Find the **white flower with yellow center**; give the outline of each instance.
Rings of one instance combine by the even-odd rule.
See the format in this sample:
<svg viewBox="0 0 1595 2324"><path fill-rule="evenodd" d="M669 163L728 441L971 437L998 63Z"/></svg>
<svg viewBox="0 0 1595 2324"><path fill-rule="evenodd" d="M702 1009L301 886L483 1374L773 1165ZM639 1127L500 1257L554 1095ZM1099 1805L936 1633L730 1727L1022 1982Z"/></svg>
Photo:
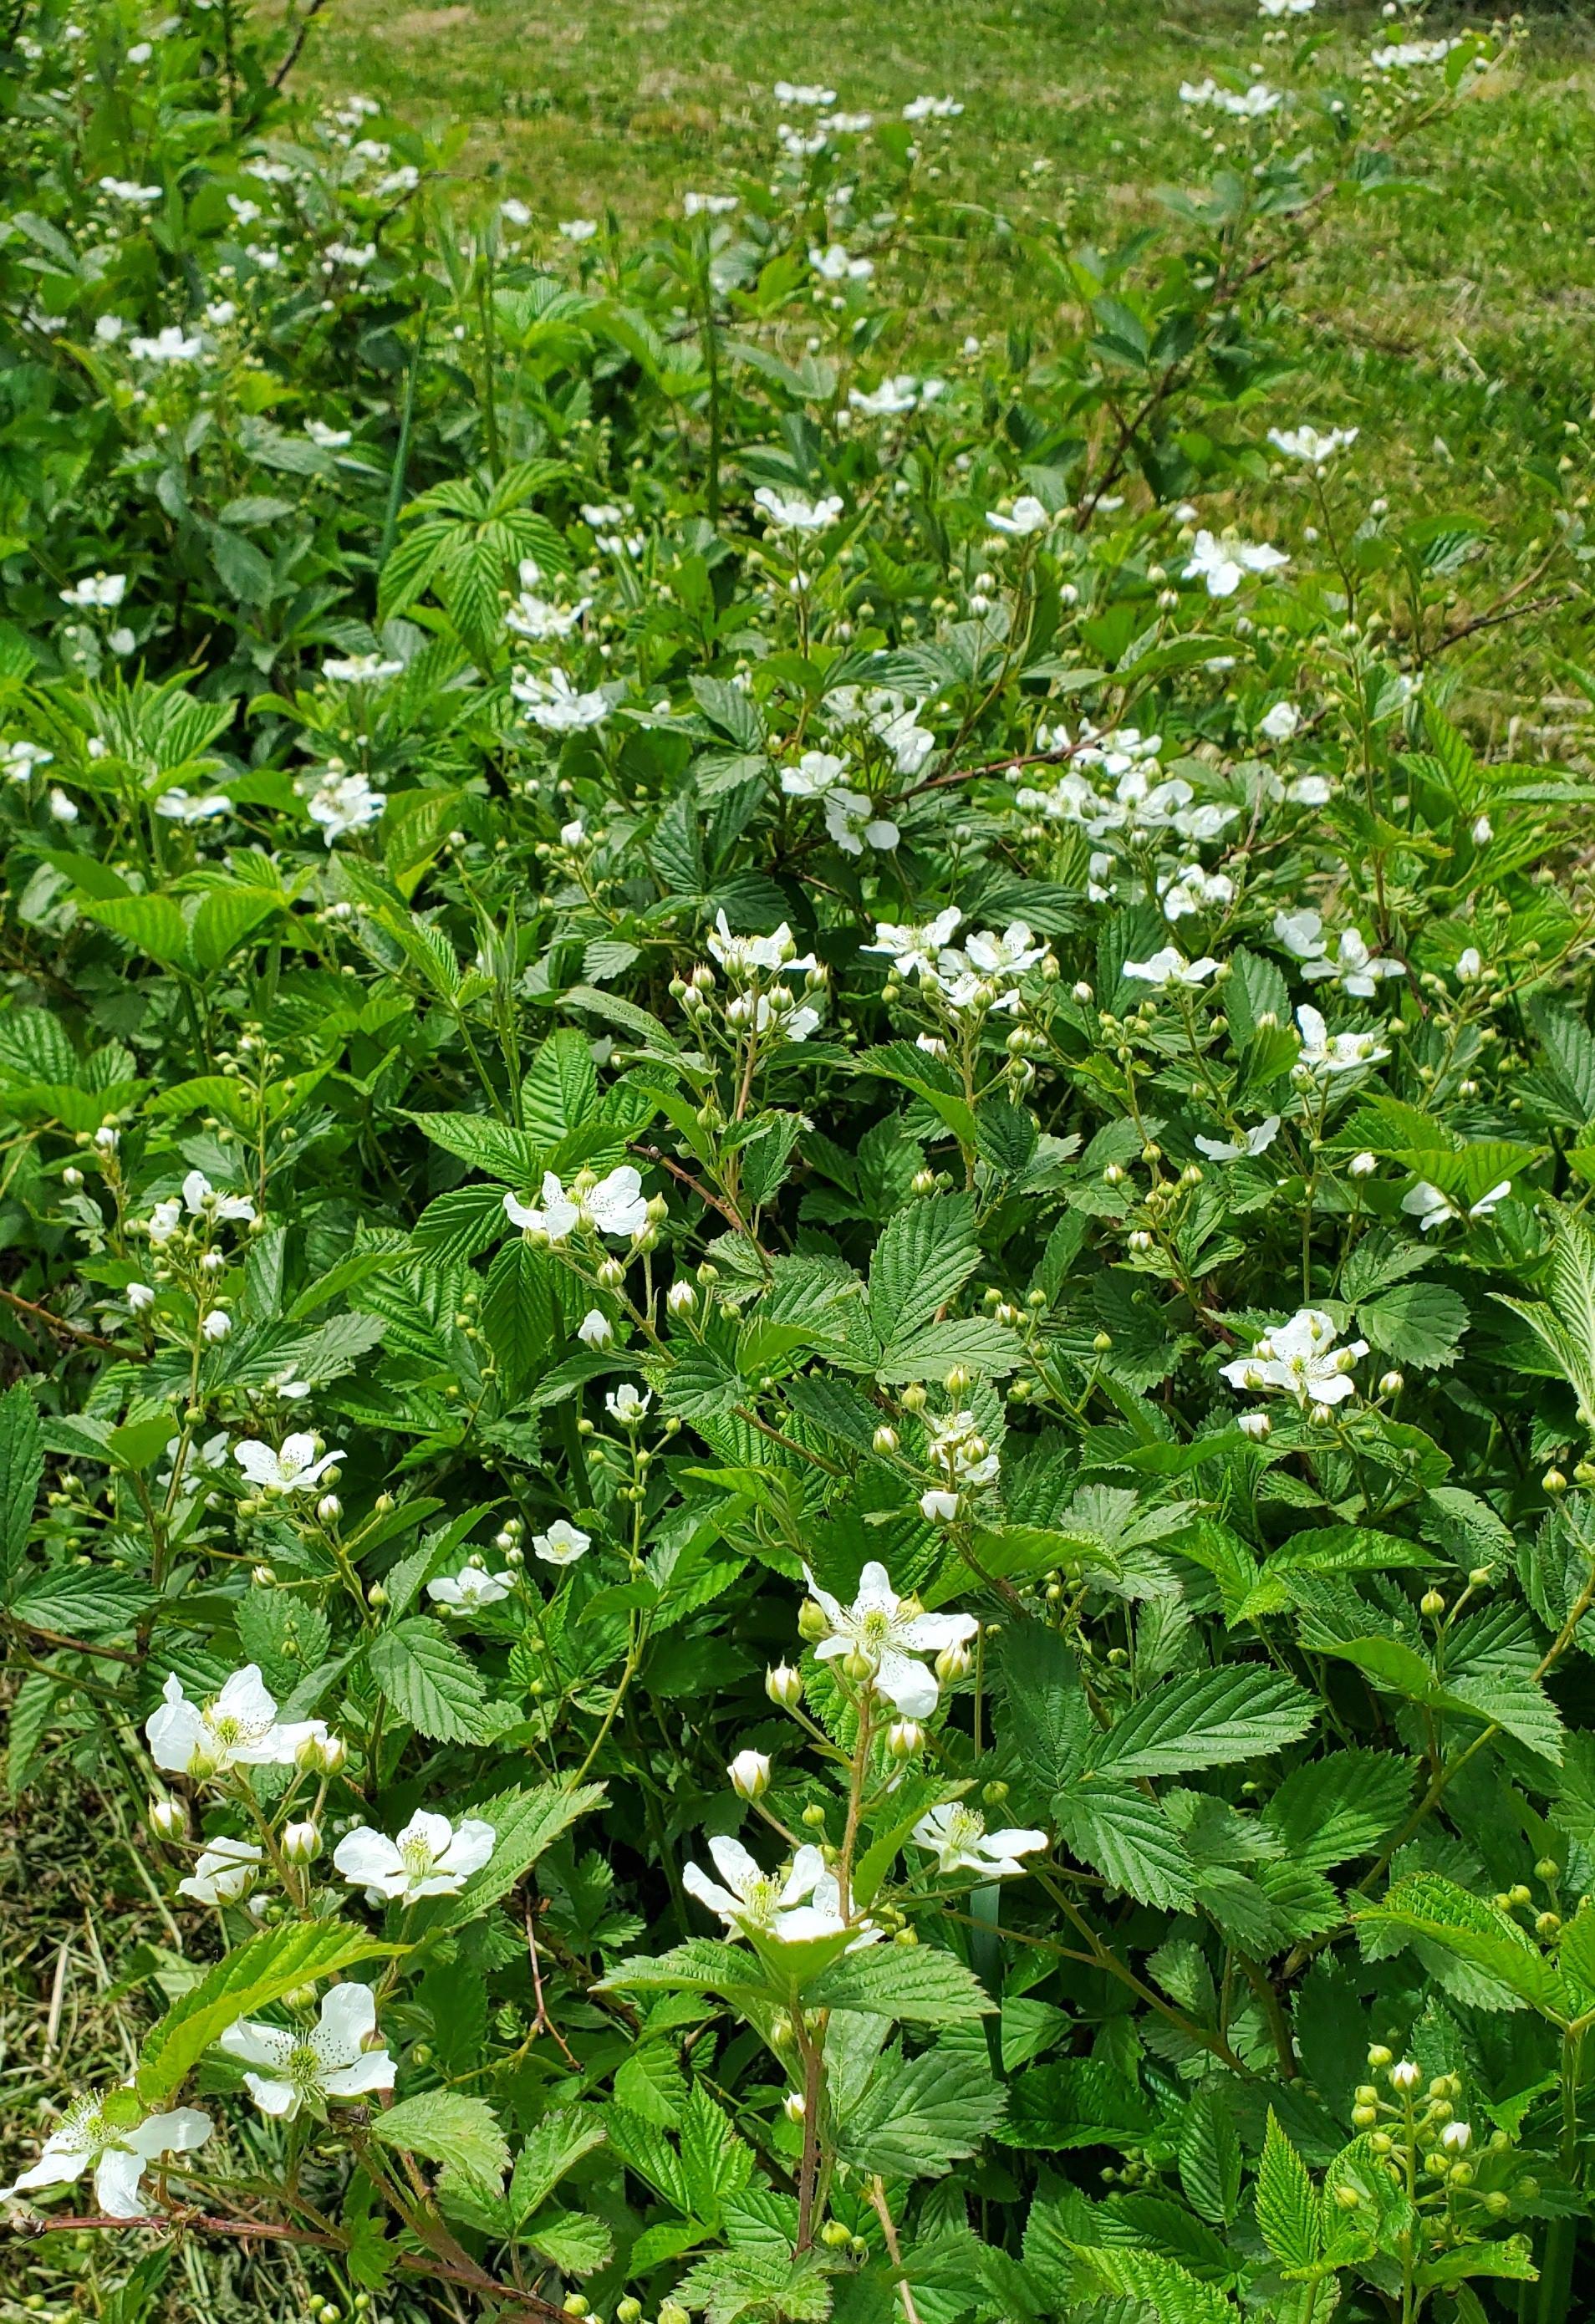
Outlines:
<svg viewBox="0 0 1595 2324"><path fill-rule="evenodd" d="M959 1801L935 1807L914 1828L914 1838L924 1848L935 1853L942 1874L968 1869L987 1878L1020 1875L1026 1868L1019 1859L1025 1855L1045 1850L1049 1843L1045 1831L1014 1827L988 1832L983 1815Z"/></svg>
<svg viewBox="0 0 1595 2324"><path fill-rule="evenodd" d="M971 1615L926 1613L913 1599L899 1599L883 1565L872 1560L863 1567L853 1604L846 1608L816 1583L811 1572L805 1568L809 1591L826 1619L828 1629L815 1649L819 1659L835 1661L856 1654L871 1665L871 1684L908 1718L924 1718L936 1710L939 1690L935 1673L916 1657L936 1655L975 1636L980 1625Z"/></svg>
<svg viewBox="0 0 1595 2324"><path fill-rule="evenodd" d="M361 1826L340 1840L332 1858L337 1870L349 1882L363 1886L378 1900L411 1902L429 1895L457 1893L467 1878L488 1862L494 1844L494 1827L478 1819L466 1818L456 1827L446 1816L419 1810L392 1840L370 1827Z"/></svg>
<svg viewBox="0 0 1595 2324"><path fill-rule="evenodd" d="M306 2033L252 2020L238 2020L220 2036L217 2045L226 2055L265 2072L246 2071L244 2082L264 2114L286 2120L294 2118L307 2104L320 2112L327 2098L348 2099L394 2087L394 2063L385 2048L365 2046L376 2025L375 2000L370 1987L352 1982L333 1986L322 1998L318 2024Z"/></svg>

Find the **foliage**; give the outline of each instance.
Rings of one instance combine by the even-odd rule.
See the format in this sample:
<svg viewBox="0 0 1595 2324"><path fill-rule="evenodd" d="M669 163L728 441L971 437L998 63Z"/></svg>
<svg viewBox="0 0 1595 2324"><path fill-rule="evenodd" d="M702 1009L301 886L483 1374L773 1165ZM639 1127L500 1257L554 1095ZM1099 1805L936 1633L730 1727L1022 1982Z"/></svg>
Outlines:
<svg viewBox="0 0 1595 2324"><path fill-rule="evenodd" d="M1185 162L1156 235L1060 234L1054 345L891 372L888 252L939 218L920 141L959 134L946 104L867 123L790 91L778 164L637 241L448 196L452 152L351 101L319 115L283 93L304 31L195 6L151 40L107 5L11 33L0 252L5 924L0 1555L14 1799L69 1779L148 1811L141 1867L172 1940L111 1965L143 2015L138 2055L57 2118L14 2124L30 2202L94 2175L49 2247L153 2220L292 2248L309 2282L369 2311L767 2319L1193 2319L1566 2313L1587 2188L1595 1783L1586 1670L1595 1597L1595 1085L1577 769L1477 748L1457 676L1544 583L1583 607L1584 514L1552 481L1534 547L1466 513L1362 503L1355 430L1259 426L1281 369L1276 311L1330 211L1390 198L1513 52L1517 36L1400 24L1383 64L1299 16L1264 32L1269 79L1225 66L1185 91ZM171 2296L159 2242L106 2295L126 2324Z"/></svg>

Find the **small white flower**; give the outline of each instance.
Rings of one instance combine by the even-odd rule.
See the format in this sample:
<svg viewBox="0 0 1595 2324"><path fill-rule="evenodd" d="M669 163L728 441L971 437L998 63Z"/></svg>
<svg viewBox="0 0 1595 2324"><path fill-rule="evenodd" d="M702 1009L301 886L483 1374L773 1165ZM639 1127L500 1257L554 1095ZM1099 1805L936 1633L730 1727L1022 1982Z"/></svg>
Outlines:
<svg viewBox="0 0 1595 2324"><path fill-rule="evenodd" d="M744 1748L736 1755L728 1766L727 1775L733 1789L741 1797L749 1801L758 1800L770 1787L771 1765L769 1756L751 1748Z"/></svg>
<svg viewBox="0 0 1595 2324"><path fill-rule="evenodd" d="M546 733L589 732L603 724L610 715L610 701L601 689L582 690L562 669L555 668L547 678L518 671L512 679L512 693L523 706L529 721Z"/></svg>
<svg viewBox="0 0 1595 2324"><path fill-rule="evenodd" d="M734 195L720 195L689 190L683 195L683 214L689 218L700 216L719 217L730 215L738 208L740 198Z"/></svg>
<svg viewBox="0 0 1595 2324"><path fill-rule="evenodd" d="M309 818L322 829L325 843L329 849L337 838L365 828L381 817L386 803L383 793L373 789L364 773L334 773L329 770L306 803Z"/></svg>
<svg viewBox="0 0 1595 2324"><path fill-rule="evenodd" d="M526 1204L512 1193L502 1198L506 1214L514 1224L555 1244L563 1242L577 1226L618 1240L631 1240L641 1234L649 1222L648 1199L641 1194L640 1173L630 1165L619 1167L585 1192L576 1185L567 1193L554 1172L545 1173L538 1205Z"/></svg>
<svg viewBox="0 0 1595 2324"><path fill-rule="evenodd" d="M762 511L774 529L806 533L825 530L843 514L844 503L839 495L828 495L812 502L801 494L779 493L771 486L760 486L753 494L754 503Z"/></svg>
<svg viewBox="0 0 1595 2324"><path fill-rule="evenodd" d="M885 853L897 847L900 832L896 823L877 816L873 801L852 789L831 790L823 800L827 835L845 853L854 856L862 854L865 844Z"/></svg>
<svg viewBox="0 0 1595 2324"><path fill-rule="evenodd" d="M203 351L203 342L198 335L185 335L179 326L169 326L154 337L136 336L129 340L129 352L134 360L159 366L191 364L198 360Z"/></svg>
<svg viewBox="0 0 1595 2324"><path fill-rule="evenodd" d="M860 947L865 954L889 954L897 975L903 976L917 973L921 980L934 980L938 959L961 924L963 914L957 906L948 906L931 921L921 924L899 924L878 920L874 940Z"/></svg>
<svg viewBox="0 0 1595 2324"><path fill-rule="evenodd" d="M1405 2060L1397 2062L1388 2069L1388 2080L1392 2087L1402 2094L1408 2094L1416 2089L1422 2080L1422 2070L1415 2061Z"/></svg>
<svg viewBox="0 0 1595 2324"><path fill-rule="evenodd" d="M777 102L782 105L816 109L834 105L838 94L834 89L816 85L796 84L782 78L774 84L772 93Z"/></svg>
<svg viewBox="0 0 1595 2324"><path fill-rule="evenodd" d="M720 1879L717 1883L693 1862L683 1868L682 1884L687 1892L719 1917L738 1936L752 1932L785 1942L803 1941L840 1932L843 1929L838 1886L817 1846L807 1844L798 1849L788 1871L781 1875L766 1875L747 1849L733 1837L714 1834L707 1844Z"/></svg>
<svg viewBox="0 0 1595 2324"><path fill-rule="evenodd" d="M707 938L708 950L731 976L742 981L779 972L804 973L816 965L813 954L798 955L788 925L784 922L769 936L733 934L723 909L717 913L715 929Z"/></svg>
<svg viewBox="0 0 1595 2324"><path fill-rule="evenodd" d="M985 522L991 530L1010 537L1023 538L1046 530L1053 520L1042 502L1033 494L1023 494L1015 499L1010 515L998 511L986 512Z"/></svg>
<svg viewBox="0 0 1595 2324"><path fill-rule="evenodd" d="M955 1801L935 1807L915 1825L913 1836L921 1846L936 1854L940 1873L969 1870L987 1878L1018 1876L1026 1869L1020 1859L1026 1854L1045 1850L1048 1845L1047 1835L1042 1831L1013 1828L988 1832L983 1814Z"/></svg>
<svg viewBox="0 0 1595 2324"><path fill-rule="evenodd" d="M1335 1347L1338 1328L1328 1314L1305 1307L1285 1323L1269 1330L1251 1355L1222 1366L1222 1376L1233 1386L1251 1391L1270 1388L1293 1395L1300 1405L1333 1406L1356 1392L1351 1366L1369 1351L1361 1339L1339 1351Z"/></svg>
<svg viewBox="0 0 1595 2324"><path fill-rule="evenodd" d="M313 417L304 420L304 430L314 445L322 449L330 451L343 449L353 441L353 430L346 429L336 429Z"/></svg>
<svg viewBox="0 0 1595 2324"><path fill-rule="evenodd" d="M294 1432L286 1436L277 1451L259 1440L244 1440L234 1447L234 1458L254 1487L285 1495L305 1493L315 1487L326 1472L346 1456L340 1447L317 1454L315 1435L308 1432Z"/></svg>
<svg viewBox="0 0 1595 2324"><path fill-rule="evenodd" d="M629 1428L640 1426L651 1403L651 1391L640 1390L632 1382L623 1382L615 1389L607 1393L604 1400L606 1412L617 1425Z"/></svg>
<svg viewBox="0 0 1595 2324"><path fill-rule="evenodd" d="M62 603L77 610L115 610L122 604L127 586L127 577L124 574L99 571L59 592Z"/></svg>
<svg viewBox="0 0 1595 2324"><path fill-rule="evenodd" d="M225 1310L217 1308L210 1311L205 1317L200 1328L203 1337L208 1342L215 1343L222 1342L231 1333L232 1319Z"/></svg>
<svg viewBox="0 0 1595 2324"><path fill-rule="evenodd" d="M72 2103L49 2136L37 2162L23 2172L10 2187L0 2189L0 2202L23 2191L63 2186L92 2169L97 2204L102 2212L119 2220L149 2217L141 2185L144 2171L162 2157L194 2152L210 2137L213 2117L199 2110L187 2107L147 2116L126 2125L118 2118L124 2107L136 2116L138 2104L124 2090L101 2100L88 2096Z"/></svg>
<svg viewBox="0 0 1595 2324"><path fill-rule="evenodd" d="M534 1554L540 1561L556 1567L563 1567L573 1563L587 1553L591 1546L591 1536L563 1517L552 1522L547 1532L535 1535L531 1538Z"/></svg>
<svg viewBox="0 0 1595 2324"><path fill-rule="evenodd" d="M1272 428L1268 431L1268 441L1287 457L1322 470L1341 450L1348 448L1359 439L1360 429L1336 429L1322 431L1309 425L1287 430Z"/></svg>
<svg viewBox="0 0 1595 2324"><path fill-rule="evenodd" d="M232 800L222 793L192 795L180 786L163 791L154 803L154 813L164 819L190 825L232 813Z"/></svg>
<svg viewBox="0 0 1595 2324"><path fill-rule="evenodd" d="M1256 1157L1265 1152L1274 1141L1281 1126L1281 1117L1271 1114L1254 1128L1242 1133L1239 1141L1212 1139L1198 1134L1194 1141L1200 1152L1212 1160L1227 1162L1245 1157Z"/></svg>
<svg viewBox="0 0 1595 2324"><path fill-rule="evenodd" d="M438 1576L427 1582L427 1595L436 1602L461 1612L474 1612L497 1602L510 1595L513 1585L512 1577L506 1572L494 1573L482 1567L466 1564L456 1576Z"/></svg>
<svg viewBox="0 0 1595 2324"><path fill-rule="evenodd" d="M1294 737L1300 724L1300 714L1293 703L1283 699L1271 706L1259 722L1258 730L1267 739L1277 742L1288 742Z"/></svg>
<svg viewBox="0 0 1595 2324"><path fill-rule="evenodd" d="M787 796L807 798L821 798L836 787L847 771L847 761L834 754L815 749L804 752L796 764L783 770L780 779L781 791Z"/></svg>
<svg viewBox="0 0 1595 2324"><path fill-rule="evenodd" d="M404 664L400 660L376 651L328 659L322 665L321 675L326 682L339 685L363 685L380 686L402 674Z"/></svg>
<svg viewBox="0 0 1595 2324"><path fill-rule="evenodd" d="M588 218L574 218L558 222L558 232L565 239L574 244L583 244L594 238L599 231L598 222Z"/></svg>
<svg viewBox="0 0 1595 2324"><path fill-rule="evenodd" d="M249 1196L218 1192L200 1170L194 1169L184 1177L181 1189L182 1200L189 1215L197 1217L207 1215L222 1222L242 1223L252 1222L256 1214L254 1203Z"/></svg>
<svg viewBox="0 0 1595 2324"><path fill-rule="evenodd" d="M264 1856L260 1845L223 1834L207 1842L190 1875L177 1882L177 1893L206 1904L236 1902L253 1884Z"/></svg>
<svg viewBox="0 0 1595 2324"><path fill-rule="evenodd" d="M926 1718L935 1710L939 1696L936 1675L915 1657L937 1654L974 1636L980 1627L973 1617L957 1614L928 1614L896 1595L883 1564L872 1560L862 1570L855 1600L848 1609L818 1584L806 1567L808 1590L826 1618L829 1629L816 1649L819 1660L840 1659L856 1652L870 1662L872 1671L871 1685L907 1717Z"/></svg>
<svg viewBox="0 0 1595 2324"><path fill-rule="evenodd" d="M1203 984L1221 964L1215 957L1205 955L1190 962L1173 945L1164 947L1144 962L1125 961L1121 973L1125 977L1143 982L1157 990L1167 991L1176 987L1197 988Z"/></svg>
<svg viewBox="0 0 1595 2324"><path fill-rule="evenodd" d="M200 1706L190 1702L175 1674L165 1681L162 1704L146 1721L145 1733L153 1763L167 1773L220 1773L235 1766L292 1764L296 1752L308 1738L326 1736L325 1721L318 1720L283 1724L278 1721L276 1702L264 1687L259 1666L252 1664L229 1676L216 1698Z"/></svg>
<svg viewBox="0 0 1595 2324"><path fill-rule="evenodd" d="M142 1283L134 1283L127 1286L124 1295L130 1311L135 1315L144 1314L154 1305L157 1296L154 1287Z"/></svg>
<svg viewBox="0 0 1595 2324"><path fill-rule="evenodd" d="M1297 1064L1316 1077L1324 1078L1381 1062L1391 1054L1373 1035L1348 1033L1329 1036L1322 1013L1305 1002L1296 1010L1295 1018L1303 1039Z"/></svg>
<svg viewBox="0 0 1595 2324"><path fill-rule="evenodd" d="M1488 815L1480 815L1471 825L1471 835L1473 844L1477 847L1481 847L1489 844L1493 837L1493 826Z"/></svg>
<svg viewBox="0 0 1595 2324"><path fill-rule="evenodd" d="M63 824L72 824L79 820L79 809L76 801L63 789L57 785L49 789L47 799L48 810L52 819Z"/></svg>
<svg viewBox="0 0 1595 2324"><path fill-rule="evenodd" d="M578 1326L575 1336L590 1350L600 1350L611 1344L615 1337L613 1323L598 1309L588 1310Z"/></svg>
<svg viewBox="0 0 1595 2324"><path fill-rule="evenodd" d="M811 247L808 252L809 263L822 279L833 282L869 280L874 272L873 262L866 258L851 256L842 244L833 244L823 249Z"/></svg>
<svg viewBox="0 0 1595 2324"><path fill-rule="evenodd" d="M340 1840L332 1858L337 1870L351 1884L362 1886L386 1899L409 1903L428 1895L455 1894L492 1856L495 1838L493 1827L481 1819L466 1818L456 1827L444 1815L419 1810L393 1840L369 1826L361 1826Z"/></svg>
<svg viewBox="0 0 1595 2324"><path fill-rule="evenodd" d="M1269 546L1243 542L1231 533L1217 539L1210 530L1198 530L1183 577L1203 579L1212 597L1223 597L1233 594L1246 575L1269 573L1288 564L1289 557Z"/></svg>
<svg viewBox="0 0 1595 2324"><path fill-rule="evenodd" d="M1428 1181L1419 1181L1402 1199L1401 1208L1405 1213L1415 1218L1424 1235L1449 1221L1465 1216L1469 1222L1490 1218L1498 1204L1511 1193L1511 1180L1500 1181L1465 1211L1436 1186Z"/></svg>
<svg viewBox="0 0 1595 2324"><path fill-rule="evenodd" d="M1455 973L1459 981L1465 982L1477 980L1481 973L1483 965L1481 954L1477 947L1470 946L1464 949L1459 956L1455 965Z"/></svg>
<svg viewBox="0 0 1595 2324"><path fill-rule="evenodd" d="M918 1505L922 1514L929 1522L949 1524L957 1518L961 1506L960 1496L956 1490L943 1489L928 1489L920 1495Z"/></svg>
<svg viewBox="0 0 1595 2324"><path fill-rule="evenodd" d="M307 2103L318 2112L327 2098L347 2099L393 2088L395 2065L385 2047L366 2048L366 2040L376 2029L376 2007L371 1987L351 1981L332 1986L321 1999L318 2024L306 2033L250 2020L237 2020L219 2038L217 2046L227 2055L265 2072L246 2071L244 2080L263 2113L291 2121Z"/></svg>

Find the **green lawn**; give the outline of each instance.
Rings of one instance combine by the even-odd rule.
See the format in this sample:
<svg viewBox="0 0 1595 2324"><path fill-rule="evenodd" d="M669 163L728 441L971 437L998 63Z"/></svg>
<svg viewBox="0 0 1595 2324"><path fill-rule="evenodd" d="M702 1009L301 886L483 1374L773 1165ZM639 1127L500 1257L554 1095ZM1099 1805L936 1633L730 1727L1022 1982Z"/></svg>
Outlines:
<svg viewBox="0 0 1595 2324"><path fill-rule="evenodd" d="M942 349L969 329L1022 326L1044 351L1052 293L1033 244L1068 230L1102 241L1158 215L1151 189L1193 175L1201 149L1176 93L1180 83L1248 53L1239 36L1258 23L1246 0L1032 0L955 12L936 0L817 0L799 11L779 0L712 8L700 0L609 0L589 11L490 0L394 8L382 0L337 0L314 32L304 70L329 91L366 90L417 128L467 128L458 172L526 198L545 220L606 213L641 226L692 188L722 188L766 169L781 109L770 93L776 78L823 81L845 106L892 114L918 93L953 94L965 104L963 118L925 133L952 227L906 300L908 333ZM1574 194L1595 178L1595 19L1586 11L1535 14L1526 44L1433 140L1424 181L1327 216L1291 292L1286 339L1302 368L1281 380L1268 418L1357 422L1365 432L1359 466L1370 494L1517 520L1564 456L1588 457L1569 427L1587 419L1595 361L1595 217ZM1522 681L1537 693L1555 656L1580 650L1553 617L1523 622L1490 666L1505 681L1482 712L1502 733L1513 715L1540 716ZM1323 0L1316 18L1342 55L1370 47L1384 30L1378 8ZM1478 20L1442 5L1428 30Z"/></svg>

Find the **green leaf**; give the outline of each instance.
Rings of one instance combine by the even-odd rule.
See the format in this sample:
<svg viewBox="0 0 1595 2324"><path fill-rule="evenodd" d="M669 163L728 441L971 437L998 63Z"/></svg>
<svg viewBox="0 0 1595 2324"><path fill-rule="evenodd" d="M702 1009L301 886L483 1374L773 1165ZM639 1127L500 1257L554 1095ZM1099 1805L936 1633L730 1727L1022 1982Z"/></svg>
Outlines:
<svg viewBox="0 0 1595 2324"><path fill-rule="evenodd" d="M460 2172L475 2181L498 2182L510 2166L510 2149L495 2113L485 2099L459 2090L431 2089L373 2114L371 2135L393 2151L409 2153Z"/></svg>
<svg viewBox="0 0 1595 2324"><path fill-rule="evenodd" d="M1351 1914L1356 1925L1381 1937L1409 1937L1438 1944L1555 2023L1566 2024L1570 2014L1567 1988L1554 1966L1510 1914L1435 1873L1414 1873L1393 1885L1383 1900Z"/></svg>
<svg viewBox="0 0 1595 2324"><path fill-rule="evenodd" d="M203 2054L229 2025L295 1989L367 1960L391 1957L407 1948L382 1940L339 1920L290 1925L265 1931L230 1953L178 2001L143 2040L134 2077L139 2094L151 2107L169 2104Z"/></svg>
<svg viewBox="0 0 1595 2324"><path fill-rule="evenodd" d="M573 1028L561 1028L543 1041L522 1084L521 1119L529 1136L545 1148L554 1148L570 1131L585 1125L597 1111L598 1093L596 1071L588 1038Z"/></svg>
<svg viewBox="0 0 1595 2324"><path fill-rule="evenodd" d="M538 1185L542 1176L544 1148L527 1133L486 1117L469 1114L409 1114L405 1116L443 1149L512 1187L526 1191ZM506 1217L504 1232L512 1231Z"/></svg>
<svg viewBox="0 0 1595 2324"><path fill-rule="evenodd" d="M1456 1363L1470 1319L1468 1307L1459 1294L1445 1286L1411 1282L1395 1285L1357 1307L1357 1322L1374 1348L1391 1357L1397 1364L1413 1369L1441 1369Z"/></svg>
<svg viewBox="0 0 1595 2324"><path fill-rule="evenodd" d="M907 2060L895 2044L883 2054L862 2094L852 2098L838 2121L837 2152L853 2168L890 2177L940 2177L958 2160L970 2156L1002 2116L1004 2095L990 2071L982 2051L950 2043L936 2043Z"/></svg>
<svg viewBox="0 0 1595 2324"><path fill-rule="evenodd" d="M1014 1370L1024 1358L1024 1345L1016 1332L990 1317L949 1318L928 1324L909 1338L891 1343L875 1368L879 1378L885 1383L938 1379L955 1365L996 1379Z"/></svg>
<svg viewBox="0 0 1595 2324"><path fill-rule="evenodd" d="M1129 1784L1094 1780L1061 1790L1053 1801L1060 1833L1074 1854L1140 1903L1165 1911L1189 1910L1194 1903L1194 1867L1185 1845L1159 1804Z"/></svg>
<svg viewBox="0 0 1595 2324"><path fill-rule="evenodd" d="M1273 2257L1286 2270L1312 2270L1323 2246L1321 2203L1305 2163L1286 2137L1270 2107L1254 2200L1258 2228Z"/></svg>
<svg viewBox="0 0 1595 2324"><path fill-rule="evenodd" d="M928 1945L905 1948L888 1944L845 1956L823 1972L804 1997L809 2006L847 2010L900 2022L931 2025L970 2024L997 2008L972 1973L951 1954Z"/></svg>
<svg viewBox="0 0 1595 2324"><path fill-rule="evenodd" d="M1416 1764L1396 1754L1348 1746L1323 1759L1307 1762L1286 1776L1264 1810L1264 1822L1280 1842L1287 1861L1308 1871L1322 1871L1373 1850L1393 1829L1410 1802Z"/></svg>
<svg viewBox="0 0 1595 2324"><path fill-rule="evenodd" d="M1000 1666L1012 1722L1011 1732L1037 1778L1049 1790L1058 1789L1076 1763L1093 1724L1073 1653L1059 1632L1037 1620L1010 1624L1002 1636Z"/></svg>
<svg viewBox="0 0 1595 2324"><path fill-rule="evenodd" d="M26 1387L19 1382L0 1397L0 1586L7 1586L21 1567L27 1547L44 1467L43 1433L37 1408Z"/></svg>
<svg viewBox="0 0 1595 2324"><path fill-rule="evenodd" d="M1088 1765L1101 1772L1126 1779L1187 1773L1273 1753L1299 1739L1312 1725L1316 1707L1312 1698L1287 1677L1261 1665L1235 1664L1166 1683L1142 1698L1089 1748Z"/></svg>
<svg viewBox="0 0 1595 2324"><path fill-rule="evenodd" d="M378 1634L370 1646L367 1657L373 1676L402 1718L432 1740L475 1741L484 1735L485 1690L481 1676L457 1643L429 1618L413 1616Z"/></svg>
<svg viewBox="0 0 1595 2324"><path fill-rule="evenodd" d="M873 1252L869 1277L869 1303L871 1318L883 1348L904 1342L954 1298L979 1260L971 1196L950 1194L913 1201L896 1212L885 1227ZM906 1370L893 1376L907 1379L914 1376Z"/></svg>
<svg viewBox="0 0 1595 2324"><path fill-rule="evenodd" d="M1159 2324L1239 2324L1240 2311L1219 2288L1195 2276L1174 2260L1136 2246L1076 2246L1075 2258L1104 2292L1130 2299L1156 2316Z"/></svg>

